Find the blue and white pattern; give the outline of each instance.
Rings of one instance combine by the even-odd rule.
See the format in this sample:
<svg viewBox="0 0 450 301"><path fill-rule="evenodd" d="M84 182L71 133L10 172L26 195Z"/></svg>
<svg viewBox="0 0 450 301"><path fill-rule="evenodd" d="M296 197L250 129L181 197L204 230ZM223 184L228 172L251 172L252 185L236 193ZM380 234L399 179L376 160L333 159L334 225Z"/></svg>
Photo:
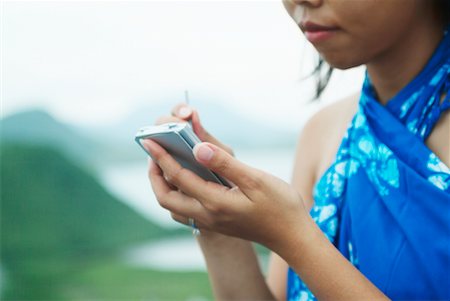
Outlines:
<svg viewBox="0 0 450 301"><path fill-rule="evenodd" d="M439 159L435 154L431 153L428 159L427 165L428 169L434 172L429 177L428 175L428 180L434 185L439 188L443 190L448 190L450 186L450 169L441 161Z"/></svg>
<svg viewBox="0 0 450 301"><path fill-rule="evenodd" d="M392 298L401 298L408 299L412 296L439 297L450 297L450 292L437 288L430 293L430 286L423 288L419 285L405 288L392 277L394 284L386 283L385 274L388 268L391 274L402 275L395 263L397 259L396 252L411 252L402 250L405 239L410 239L412 254L423 252L426 259L426 252L440 254L441 245L431 246L426 251L422 243L419 231L410 230L418 220L436 219L444 221L436 225L445 225L449 229L429 230L437 234L441 233L448 234L450 230L450 214L443 216L446 209L450 210L450 170L424 143L443 111L450 108L450 96L448 92L450 87L450 39L448 33L423 71L406 87L384 107L379 104L367 73L357 112L351 122L336 155L335 161L316 184L313 195L315 203L310 213L313 219L327 237L355 267L368 274L376 285ZM314 296L293 270L289 268L287 294L289 300L315 300ZM386 239L376 232L392 228L392 239L391 250L379 250L381 256L384 251L387 257L385 266L369 262L366 258L375 258L365 250L372 251L370 244L371 233L374 240L379 236L380 243L388 246L390 237L386 234ZM435 206L422 201L430 195L434 195L433 200L436 204L444 204L436 210L436 214L442 214L437 218L430 216L402 216L408 209L415 214L420 213L419 206ZM421 277L438 277L433 269L434 264L428 264L428 272L418 276L417 280L423 282L430 281ZM367 232L360 234L352 225L364 224L367 219ZM371 194L361 195L361 191L374 191L372 199L365 201ZM418 186L411 184L416 182L425 187L419 191L414 191ZM448 262L450 255L443 252L443 262ZM387 212L378 218L370 217L383 211ZM358 246L367 253L358 253ZM444 236L435 239L450 239ZM403 268L407 273L412 268ZM443 263L437 262L436 267Z"/></svg>

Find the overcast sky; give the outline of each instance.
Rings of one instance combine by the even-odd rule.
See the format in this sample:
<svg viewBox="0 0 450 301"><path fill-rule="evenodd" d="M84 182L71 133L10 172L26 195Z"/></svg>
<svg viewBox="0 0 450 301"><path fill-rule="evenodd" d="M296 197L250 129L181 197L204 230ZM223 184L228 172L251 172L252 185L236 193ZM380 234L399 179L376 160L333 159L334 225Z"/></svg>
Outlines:
<svg viewBox="0 0 450 301"><path fill-rule="evenodd" d="M311 87L299 79L311 70L314 62L314 50L305 40L298 27L289 17L280 1L165 1L54 1L2 2L2 116L28 108L43 107L64 121L86 125L113 123L142 106L162 102L176 103L184 100L184 89L189 89L191 102L195 106L195 97L214 102L219 102L253 119L272 120L285 125L298 125L314 109L303 105L311 95ZM362 80L362 68L337 73L325 97L326 103L359 90Z"/></svg>

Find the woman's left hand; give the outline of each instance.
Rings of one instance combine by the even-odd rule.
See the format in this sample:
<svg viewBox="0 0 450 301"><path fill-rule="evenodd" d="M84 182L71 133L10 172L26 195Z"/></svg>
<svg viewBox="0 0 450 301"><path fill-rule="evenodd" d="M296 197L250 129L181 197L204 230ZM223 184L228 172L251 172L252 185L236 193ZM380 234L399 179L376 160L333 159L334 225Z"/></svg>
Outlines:
<svg viewBox="0 0 450 301"><path fill-rule="evenodd" d="M189 170L181 167L161 146L150 140L145 140L144 145L152 155L155 161L150 163L149 175L153 190L161 206L176 214L176 220L188 225L188 218L193 218L196 224L200 230L204 229L260 243L275 251L281 242L286 241L290 231L301 229L308 215L299 194L292 186L278 178L242 163L220 148L210 143L201 143L195 146L194 153L197 160L206 167L235 184L232 189L213 182L207 182Z"/></svg>

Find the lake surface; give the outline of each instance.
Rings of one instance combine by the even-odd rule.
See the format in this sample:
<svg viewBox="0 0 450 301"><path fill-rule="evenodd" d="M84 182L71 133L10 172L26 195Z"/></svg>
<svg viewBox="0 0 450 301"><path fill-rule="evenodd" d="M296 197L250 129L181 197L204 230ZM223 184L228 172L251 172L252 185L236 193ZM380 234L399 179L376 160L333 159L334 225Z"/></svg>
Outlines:
<svg viewBox="0 0 450 301"><path fill-rule="evenodd" d="M150 268L154 270L175 271L206 271L206 265L201 251L196 241L195 237L178 237L180 238L163 239L153 241L135 246L126 251L123 255L123 260L129 264L134 266ZM258 259L261 267L264 273L267 271L269 258L265 255L258 255Z"/></svg>
<svg viewBox="0 0 450 301"><path fill-rule="evenodd" d="M181 238L176 238L157 240L133 247L124 254L124 260L129 264L158 270L177 271L183 270L194 271L205 271L206 267L202 253L196 241L195 237L179 237Z"/></svg>

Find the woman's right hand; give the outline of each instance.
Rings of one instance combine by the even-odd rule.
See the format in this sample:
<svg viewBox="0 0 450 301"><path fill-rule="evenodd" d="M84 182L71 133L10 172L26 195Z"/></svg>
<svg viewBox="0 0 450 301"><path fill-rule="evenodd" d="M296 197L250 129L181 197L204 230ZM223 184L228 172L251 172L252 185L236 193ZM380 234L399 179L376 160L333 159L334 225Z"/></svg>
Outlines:
<svg viewBox="0 0 450 301"><path fill-rule="evenodd" d="M228 146L223 143L213 136L205 129L201 123L198 112L193 108L189 106L185 103L180 103L174 107L171 111L171 115L159 117L156 122L157 125L170 122L187 122L191 121L192 127L194 132L199 138L203 142L208 142L214 144L228 152L230 154L234 156L233 150Z"/></svg>
<svg viewBox="0 0 450 301"><path fill-rule="evenodd" d="M180 103L174 107L171 111L171 115L162 116L157 119L155 123L157 125L172 122L189 122L190 120L194 132L199 138L203 142L208 142L214 144L223 149L234 157L234 151L228 146L221 142L216 138L209 133L202 125L200 120L198 111L184 103ZM212 235L214 238L214 240L221 239L227 240L231 239L225 235L205 230L202 231L201 239L208 237L208 240L212 239ZM174 212L170 211L171 217L176 221L182 224L186 225L187 217L178 214ZM149 164L149 175L150 171L152 164ZM158 201L163 208L164 207L158 199ZM171 185L170 183L167 184Z"/></svg>

